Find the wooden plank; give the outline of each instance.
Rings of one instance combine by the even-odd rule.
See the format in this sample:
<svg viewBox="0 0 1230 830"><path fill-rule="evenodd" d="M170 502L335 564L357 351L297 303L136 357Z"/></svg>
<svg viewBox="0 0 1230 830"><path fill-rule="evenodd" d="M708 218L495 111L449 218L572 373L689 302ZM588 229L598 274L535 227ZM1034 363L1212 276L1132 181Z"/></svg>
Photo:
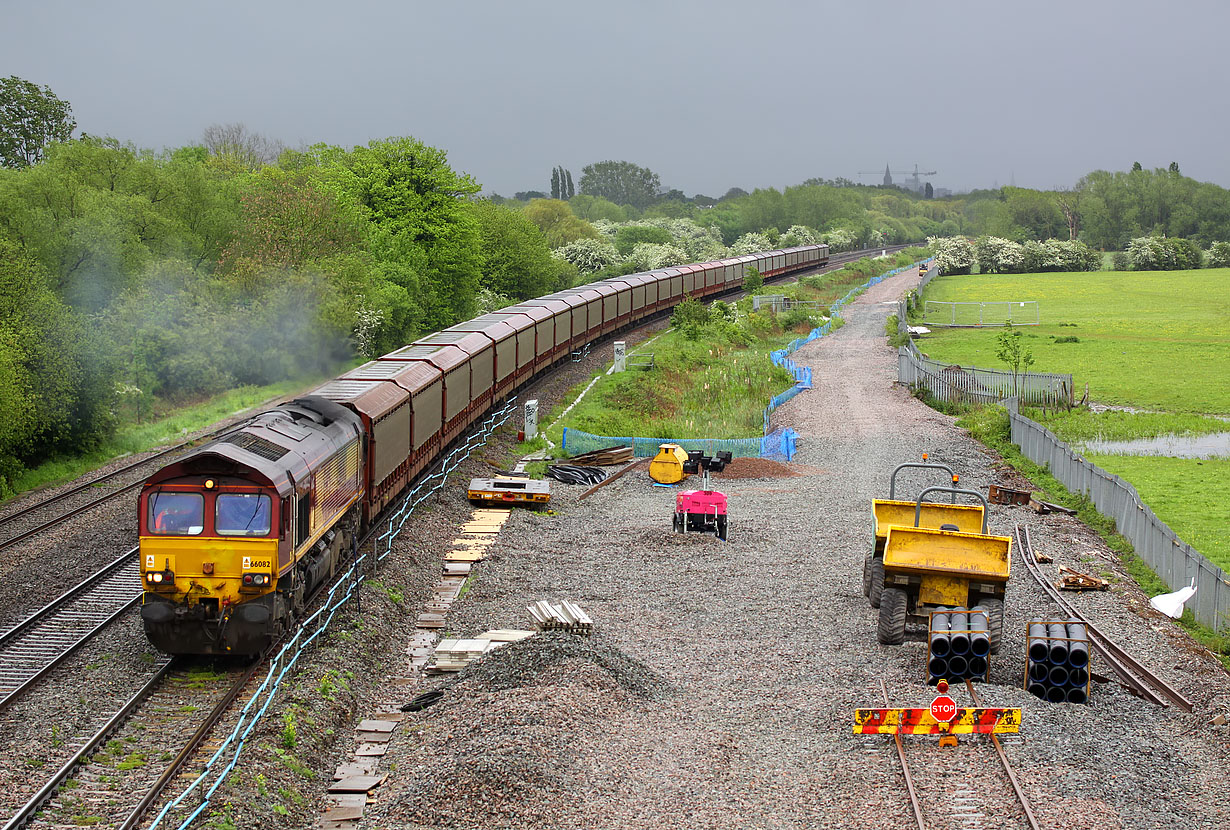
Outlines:
<svg viewBox="0 0 1230 830"><path fill-rule="evenodd" d="M332 784L327 790L331 793L345 793L368 792L381 784L387 776L364 775L366 776L352 776Z"/></svg>
<svg viewBox="0 0 1230 830"><path fill-rule="evenodd" d="M386 754L388 747L387 743L361 743L354 755L364 757L373 756L378 757Z"/></svg>
<svg viewBox="0 0 1230 830"><path fill-rule="evenodd" d="M342 822L362 819L364 812L364 807L347 806L328 809L324 815L325 821L338 822Z"/></svg>
<svg viewBox="0 0 1230 830"><path fill-rule="evenodd" d="M375 732L390 732L396 728L397 724L395 721L387 720L365 719L360 721L359 725L356 727L356 731Z"/></svg>
<svg viewBox="0 0 1230 830"><path fill-rule="evenodd" d="M594 492L603 487L620 478L633 469L646 465L651 460L648 458L643 458L625 467L607 478L603 481L595 485L584 492L578 497L578 501L586 498Z"/></svg>
<svg viewBox="0 0 1230 830"><path fill-rule="evenodd" d="M330 810L336 807L362 807L368 802L368 796L364 793L337 793L335 794L327 794L326 798L330 805L325 809Z"/></svg>

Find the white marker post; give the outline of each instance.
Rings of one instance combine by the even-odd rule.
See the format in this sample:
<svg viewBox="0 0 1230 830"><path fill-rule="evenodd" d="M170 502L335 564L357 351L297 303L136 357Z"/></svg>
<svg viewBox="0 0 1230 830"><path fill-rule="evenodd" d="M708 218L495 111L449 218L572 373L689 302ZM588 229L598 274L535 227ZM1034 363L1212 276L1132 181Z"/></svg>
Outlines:
<svg viewBox="0 0 1230 830"><path fill-rule="evenodd" d="M626 365L626 341L614 341L614 367L613 371L617 373L625 371Z"/></svg>
<svg viewBox="0 0 1230 830"><path fill-rule="evenodd" d="M537 435L538 425L538 401L535 399L525 401L524 412L524 432L526 441L532 440Z"/></svg>

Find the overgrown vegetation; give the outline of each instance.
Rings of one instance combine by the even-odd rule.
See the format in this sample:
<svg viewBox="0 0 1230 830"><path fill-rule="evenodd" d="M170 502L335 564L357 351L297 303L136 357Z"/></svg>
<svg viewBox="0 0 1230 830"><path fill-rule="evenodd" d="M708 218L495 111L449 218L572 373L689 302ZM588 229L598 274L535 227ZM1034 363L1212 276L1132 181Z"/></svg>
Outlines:
<svg viewBox="0 0 1230 830"><path fill-rule="evenodd" d="M642 349L654 352L654 370L632 370L601 378L588 394L555 428L551 438L559 443L559 432L566 426L601 435L664 438L744 438L761 434L763 409L770 399L795 383L788 372L772 365L768 354L823 323L828 318L805 307L777 313L765 308L752 313L750 297L733 305L718 301L708 307L690 297L676 306L670 330ZM828 274L805 278L796 283L773 287L773 292L825 308L871 277L926 256L926 251L914 249L892 257L861 260Z"/></svg>

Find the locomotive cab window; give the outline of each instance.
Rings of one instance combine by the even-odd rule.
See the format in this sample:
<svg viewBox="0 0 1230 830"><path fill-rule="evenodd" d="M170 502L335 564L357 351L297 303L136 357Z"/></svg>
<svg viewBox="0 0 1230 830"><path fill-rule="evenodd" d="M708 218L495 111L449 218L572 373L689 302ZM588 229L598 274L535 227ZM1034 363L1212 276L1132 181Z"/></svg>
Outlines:
<svg viewBox="0 0 1230 830"><path fill-rule="evenodd" d="M204 499L202 494L166 491L158 491L149 496L148 502L149 506L148 525L150 533L158 535L200 535L204 528Z"/></svg>
<svg viewBox="0 0 1230 830"><path fill-rule="evenodd" d="M215 528L218 535L267 536L271 527L271 501L270 496L252 493L221 493L216 498Z"/></svg>

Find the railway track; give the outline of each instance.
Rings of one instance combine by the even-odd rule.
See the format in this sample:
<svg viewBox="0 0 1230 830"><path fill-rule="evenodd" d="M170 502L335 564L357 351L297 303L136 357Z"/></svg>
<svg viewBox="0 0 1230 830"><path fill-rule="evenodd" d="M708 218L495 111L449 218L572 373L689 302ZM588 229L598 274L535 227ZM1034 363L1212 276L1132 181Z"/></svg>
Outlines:
<svg viewBox="0 0 1230 830"><path fill-rule="evenodd" d="M0 711L10 705L27 692L42 678L76 650L140 600L141 594L137 549L133 548L82 582L0 635Z"/></svg>
<svg viewBox="0 0 1230 830"><path fill-rule="evenodd" d="M975 830L988 825L1001 828L1014 821L1027 830L1041 830L1030 802L1020 786L1014 769L996 735L992 734L988 743L979 736L968 736L958 749L940 748L930 741L916 743L908 750L901 736L895 733L894 738L915 826L920 830L941 826L959 826L965 830ZM980 756L988 752L993 746L1000 764L984 763ZM973 686L967 679L966 686L973 705L982 705ZM886 706L892 706L882 677L880 683ZM913 767L910 758L918 759L924 751L928 756Z"/></svg>
<svg viewBox="0 0 1230 830"><path fill-rule="evenodd" d="M137 827L148 809L168 785L179 776L192 773L192 760L202 760L202 743L253 680L263 661L244 667L216 670L190 660L164 659L147 682L99 731L72 743L77 748L73 755L7 823L3 829L102 826L127 829ZM165 748L166 737L189 735L175 754Z"/></svg>
<svg viewBox="0 0 1230 830"><path fill-rule="evenodd" d="M141 469L167 460L179 452L213 439L241 426L241 424L229 424L197 438L177 444L125 465L89 481L37 502L23 507L0 518L0 532L9 534L0 539L0 550L14 546L87 511L140 488L147 477ZM114 483L119 485L100 496L88 496L106 483ZM71 506L57 514L47 517L48 509L67 501ZM126 480L133 475L137 476L135 480Z"/></svg>
<svg viewBox="0 0 1230 830"><path fill-rule="evenodd" d="M1194 705L1179 692L1149 670L1078 612L1044 576L1035 558L1028 526L1017 524L1014 530L1017 549L1033 577L1061 611L1071 619L1078 620L1086 627L1091 643L1096 651L1130 691L1143 698L1163 706L1174 706L1190 714Z"/></svg>

